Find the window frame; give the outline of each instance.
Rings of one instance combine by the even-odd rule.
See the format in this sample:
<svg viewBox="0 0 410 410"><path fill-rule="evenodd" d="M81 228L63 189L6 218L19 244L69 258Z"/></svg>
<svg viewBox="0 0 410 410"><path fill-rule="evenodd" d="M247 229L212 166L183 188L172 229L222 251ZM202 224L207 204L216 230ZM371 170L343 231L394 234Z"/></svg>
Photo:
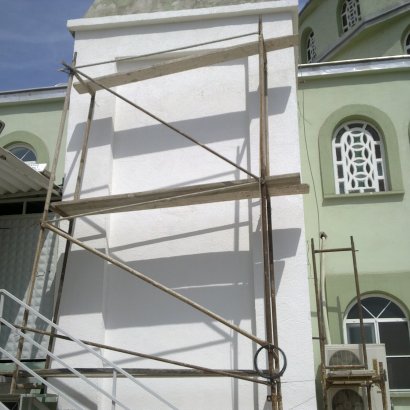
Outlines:
<svg viewBox="0 0 410 410"><path fill-rule="evenodd" d="M374 293L370 294L361 295L362 302L366 299L373 297L376 297L384 299L389 302L379 315L377 318L363 306L362 306L373 318L363 318L363 325L372 324L373 326L375 339L373 343L381 344L380 338L379 323L407 323L407 327L409 334L409 343L410 341L410 319L406 309L396 300L384 294ZM360 319L349 319L348 316L350 312L357 304L356 297L346 308L343 321L343 338L345 343L347 344L351 343L348 336L348 324L360 324ZM403 318L378 318L391 303L395 304L403 313L405 317ZM386 360L390 358L410 358L410 353L406 355L388 355L386 352ZM393 391L401 392L410 391L410 387L402 389L390 389Z"/></svg>
<svg viewBox="0 0 410 410"><path fill-rule="evenodd" d="M404 36L403 41L403 46L404 52L406 55L410 55L410 29L407 29Z"/></svg>
<svg viewBox="0 0 410 410"><path fill-rule="evenodd" d="M367 197L399 196L403 197L404 193L402 177L397 133L393 123L385 112L375 107L362 104L350 104L339 108L331 113L324 121L318 132L319 160L323 201L339 201L355 203L360 203L360 198ZM382 133L385 151L385 164L389 191L351 194L336 194L332 147L332 138L335 130L342 124L354 120L366 121L375 125L378 130ZM377 118L377 122L373 120Z"/></svg>
<svg viewBox="0 0 410 410"><path fill-rule="evenodd" d="M17 143L12 143L6 146L5 149L6 149L11 153L24 162L28 162L32 163L33 162L38 163L38 155L35 149L30 145L26 143L25 143L15 142ZM24 157L20 158L10 150L14 150L12 149L25 149L29 151L35 156L35 160L24 160Z"/></svg>
<svg viewBox="0 0 410 410"><path fill-rule="evenodd" d="M360 4L359 0L341 0L338 10L340 26L340 31L342 35L348 32L354 28L362 19L361 14ZM354 21L349 11L349 7L353 7L355 11ZM346 25L344 22L344 18L346 18Z"/></svg>
<svg viewBox="0 0 410 410"><path fill-rule="evenodd" d="M315 34L313 30L310 30L306 37L305 49L306 55L306 62L309 64L314 63L316 60L318 55L317 51L316 40Z"/></svg>
<svg viewBox="0 0 410 410"><path fill-rule="evenodd" d="M311 27L306 27L303 31L300 38L300 42L301 46L299 47L300 51L300 57L302 64L310 64L314 61L309 61L308 56L308 42L311 36L313 35L314 41L315 55L315 62L316 60L317 62L318 52L315 33Z"/></svg>
<svg viewBox="0 0 410 410"><path fill-rule="evenodd" d="M346 194L353 195L359 193L365 193L384 192L389 191L388 176L386 165L384 143L381 132L372 124L367 121L360 120L344 122L334 131L332 139L332 153L335 181L335 190L336 194ZM364 137L360 136L359 139L371 139L370 145L371 157L372 161L370 166L372 169L366 173L363 169L362 174L367 174L374 173L374 182L372 187L360 186L361 178L356 176L351 178L359 185L355 188L348 186L348 180L347 176L349 172L346 168L346 153L343 148L343 139L346 138L354 139L358 136L352 136L352 132L360 128ZM354 141L348 152L362 151L362 149L359 150L352 147L357 144ZM358 166L355 161L350 161L355 169L354 174L357 174L356 170ZM342 177L338 173L340 166L342 171ZM340 153L342 159L338 160L338 152ZM341 139L341 143L336 141L337 137ZM377 135L377 140L373 135L372 131ZM364 167L366 162L363 156L364 164L361 166ZM344 192L340 192L342 184ZM358 191L360 192L353 192L353 190Z"/></svg>

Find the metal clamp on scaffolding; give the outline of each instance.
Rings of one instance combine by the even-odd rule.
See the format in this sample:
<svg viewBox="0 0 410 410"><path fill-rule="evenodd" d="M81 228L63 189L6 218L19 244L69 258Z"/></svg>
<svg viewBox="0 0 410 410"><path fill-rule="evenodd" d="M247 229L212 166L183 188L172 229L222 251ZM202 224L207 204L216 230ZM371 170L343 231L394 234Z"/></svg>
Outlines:
<svg viewBox="0 0 410 410"><path fill-rule="evenodd" d="M284 373L287 367L287 359L284 351L280 348L271 344L266 345L262 346L256 351L254 358L254 368L260 377L268 379L271 383L275 383ZM257 363L259 354L262 350L266 350L268 353L273 355L276 362L279 365L281 356L283 364L279 370L275 369L275 371L270 374L266 371L260 370Z"/></svg>

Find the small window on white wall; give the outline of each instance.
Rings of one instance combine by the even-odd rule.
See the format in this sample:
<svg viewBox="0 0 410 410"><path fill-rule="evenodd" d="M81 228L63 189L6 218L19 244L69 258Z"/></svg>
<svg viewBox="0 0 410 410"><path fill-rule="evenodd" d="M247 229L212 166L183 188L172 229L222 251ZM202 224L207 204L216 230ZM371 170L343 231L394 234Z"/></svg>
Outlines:
<svg viewBox="0 0 410 410"><path fill-rule="evenodd" d="M312 30L307 37L306 44L306 59L307 63L312 63L316 60L317 54L316 42L314 33Z"/></svg>
<svg viewBox="0 0 410 410"><path fill-rule="evenodd" d="M373 126L366 122L360 121L346 123L339 127L334 134L332 141L333 160L335 180L335 190L337 194L343 194L379 192L388 190L386 177L383 142L379 133Z"/></svg>
<svg viewBox="0 0 410 410"><path fill-rule="evenodd" d="M410 338L408 318L401 307L391 300L384 297L376 296L362 297L362 309L365 332L366 343L384 343L386 348L386 356L390 389L410 389ZM358 305L356 304L349 309L345 322L346 328L346 339L347 343L361 343L358 309Z"/></svg>
<svg viewBox="0 0 410 410"><path fill-rule="evenodd" d="M356 25L361 19L361 14L360 9L359 0L344 0L342 4L341 10L341 14L342 32L346 32Z"/></svg>

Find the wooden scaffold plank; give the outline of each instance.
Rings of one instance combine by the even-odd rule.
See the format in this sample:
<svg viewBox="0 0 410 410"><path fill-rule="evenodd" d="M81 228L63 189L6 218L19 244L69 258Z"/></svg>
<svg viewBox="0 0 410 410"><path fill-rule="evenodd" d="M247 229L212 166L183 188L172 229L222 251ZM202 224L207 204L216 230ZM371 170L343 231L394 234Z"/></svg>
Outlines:
<svg viewBox="0 0 410 410"><path fill-rule="evenodd" d="M134 211L170 207L174 207L255 198L259 198L259 183L250 179L245 180L227 181L169 189L164 189L135 193L122 194L93 198L56 202L52 203L52 210L64 217L81 215L89 213L94 214ZM266 177L266 184L270 196L305 194L309 192L309 186L300 182L300 173Z"/></svg>
<svg viewBox="0 0 410 410"><path fill-rule="evenodd" d="M259 52L259 42L255 41L238 45L201 53L171 60L155 65L126 72L116 73L95 78L96 81L108 88L172 74L203 67L247 57L258 54ZM294 46L298 44L298 36L291 35L265 40L265 49L267 52L286 48ZM79 82L74 84L74 88L81 94L89 92L90 90L95 91L102 89L97 84L86 81L83 83Z"/></svg>

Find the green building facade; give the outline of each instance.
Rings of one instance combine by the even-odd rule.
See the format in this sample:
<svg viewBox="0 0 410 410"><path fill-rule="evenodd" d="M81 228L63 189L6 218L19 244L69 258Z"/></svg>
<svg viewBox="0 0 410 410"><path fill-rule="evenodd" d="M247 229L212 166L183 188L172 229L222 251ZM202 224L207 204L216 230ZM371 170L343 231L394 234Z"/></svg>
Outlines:
<svg viewBox="0 0 410 410"><path fill-rule="evenodd" d="M357 0L327 1L311 0L300 13L300 38L299 105L303 179L312 188L305 198L306 239L314 238L317 248L322 231L328 237L322 240L324 248L350 247L350 236L354 237L356 246L367 341L374 343L385 343L392 409L410 409L410 340L409 329L410 307L410 143L410 2L395 0ZM358 341L357 313L354 307L356 297L351 255L340 252L325 255L323 265L326 278L325 291L328 344L354 343ZM316 319L313 273L311 268L311 285L312 317ZM318 341L315 354L317 366L320 362ZM314 336L319 333L314 319Z"/></svg>

